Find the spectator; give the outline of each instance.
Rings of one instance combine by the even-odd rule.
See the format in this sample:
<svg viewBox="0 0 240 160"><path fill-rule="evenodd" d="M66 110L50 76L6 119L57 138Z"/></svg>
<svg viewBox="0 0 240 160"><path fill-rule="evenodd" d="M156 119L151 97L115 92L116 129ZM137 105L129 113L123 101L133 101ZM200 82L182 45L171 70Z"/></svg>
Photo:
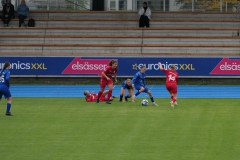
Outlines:
<svg viewBox="0 0 240 160"><path fill-rule="evenodd" d="M25 28L27 25L26 23L25 25L24 19L26 19L29 12L29 9L27 5L26 4L25 0L21 0L21 4L19 5L17 10L18 14L19 22L19 26L20 28L22 24Z"/></svg>
<svg viewBox="0 0 240 160"><path fill-rule="evenodd" d="M5 27L8 27L9 23L11 20L11 19L15 17L14 14L14 7L11 3L11 0L7 0L7 3L3 6L2 15L3 13L2 18L2 20L4 24Z"/></svg>
<svg viewBox="0 0 240 160"><path fill-rule="evenodd" d="M140 8L139 13L140 18L139 19L139 27L148 27L150 26L149 23L150 18L151 14L151 9L147 6L147 2L144 2L143 5L144 6Z"/></svg>

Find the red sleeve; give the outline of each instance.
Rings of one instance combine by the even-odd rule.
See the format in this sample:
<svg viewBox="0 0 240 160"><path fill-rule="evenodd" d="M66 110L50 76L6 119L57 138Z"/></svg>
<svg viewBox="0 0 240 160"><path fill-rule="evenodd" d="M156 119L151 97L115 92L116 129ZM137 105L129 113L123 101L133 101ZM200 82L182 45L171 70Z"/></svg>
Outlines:
<svg viewBox="0 0 240 160"><path fill-rule="evenodd" d="M112 67L111 66L107 66L105 70L104 71L105 74L108 74L108 72Z"/></svg>
<svg viewBox="0 0 240 160"><path fill-rule="evenodd" d="M167 74L167 73L170 71L163 68L163 70L162 71Z"/></svg>

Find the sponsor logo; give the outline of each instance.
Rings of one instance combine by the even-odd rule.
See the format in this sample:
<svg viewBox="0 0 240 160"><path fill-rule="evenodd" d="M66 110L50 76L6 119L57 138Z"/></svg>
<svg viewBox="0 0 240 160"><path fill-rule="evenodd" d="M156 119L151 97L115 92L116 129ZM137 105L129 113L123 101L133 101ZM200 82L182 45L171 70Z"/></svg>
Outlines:
<svg viewBox="0 0 240 160"><path fill-rule="evenodd" d="M235 59L223 58L217 65L210 73L211 74L238 74L239 76L240 72L240 59Z"/></svg>
<svg viewBox="0 0 240 160"><path fill-rule="evenodd" d="M19 61L15 63L13 63L15 62L11 63L11 69L20 70L47 70L47 68L45 64L46 63L23 63ZM3 69L5 63L0 63L0 69Z"/></svg>
<svg viewBox="0 0 240 160"><path fill-rule="evenodd" d="M159 70L159 66L158 63L145 64L141 63L140 64L134 63L136 64L132 64L132 69L137 70L141 68L141 66L146 66L146 69L149 70ZM178 70L195 70L194 66L193 65L193 64L173 64L174 65L175 65L177 71ZM166 63L162 63L163 68L165 69L169 69L172 64L171 63L170 65L167 61Z"/></svg>
<svg viewBox="0 0 240 160"><path fill-rule="evenodd" d="M76 57L64 70L62 73L63 74L95 74L101 75L102 71L105 70L106 67L111 59L81 59L80 57Z"/></svg>

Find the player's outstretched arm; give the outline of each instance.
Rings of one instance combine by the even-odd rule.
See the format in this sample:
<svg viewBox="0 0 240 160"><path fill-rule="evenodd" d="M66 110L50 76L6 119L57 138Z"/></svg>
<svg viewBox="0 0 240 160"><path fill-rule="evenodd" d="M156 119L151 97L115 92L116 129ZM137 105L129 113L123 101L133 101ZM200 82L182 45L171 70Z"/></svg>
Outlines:
<svg viewBox="0 0 240 160"><path fill-rule="evenodd" d="M116 72L114 75L115 83L119 83L118 82L116 75Z"/></svg>
<svg viewBox="0 0 240 160"><path fill-rule="evenodd" d="M160 70L164 70L163 69L161 62L158 63L159 65Z"/></svg>
<svg viewBox="0 0 240 160"><path fill-rule="evenodd" d="M106 75L103 71L102 74L107 80L110 80L110 78L106 76Z"/></svg>

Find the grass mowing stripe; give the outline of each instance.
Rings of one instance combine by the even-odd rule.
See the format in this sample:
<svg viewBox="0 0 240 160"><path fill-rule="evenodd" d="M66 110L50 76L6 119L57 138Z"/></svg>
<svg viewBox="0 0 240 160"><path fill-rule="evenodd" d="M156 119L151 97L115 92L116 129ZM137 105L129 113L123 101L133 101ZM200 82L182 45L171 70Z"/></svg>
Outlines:
<svg viewBox="0 0 240 160"><path fill-rule="evenodd" d="M157 107L150 105L146 107L141 106L141 99L139 98L135 104L130 102L124 103L115 101L110 105L103 103L98 104L85 102L84 99L72 98L14 98L12 108L13 117L4 116L5 106L4 100L0 104L0 145L0 157L4 157L5 160L16 159L20 160L45 159L67 160L78 159L91 160L95 159L102 160L108 159L125 160L142 160L147 159L151 160L168 159L168 160L175 159L183 160L190 159L212 159L210 160L240 159L239 153L240 145L239 103L240 99L178 99L179 106L173 109L170 106L169 99L158 99L154 100L161 106Z"/></svg>

